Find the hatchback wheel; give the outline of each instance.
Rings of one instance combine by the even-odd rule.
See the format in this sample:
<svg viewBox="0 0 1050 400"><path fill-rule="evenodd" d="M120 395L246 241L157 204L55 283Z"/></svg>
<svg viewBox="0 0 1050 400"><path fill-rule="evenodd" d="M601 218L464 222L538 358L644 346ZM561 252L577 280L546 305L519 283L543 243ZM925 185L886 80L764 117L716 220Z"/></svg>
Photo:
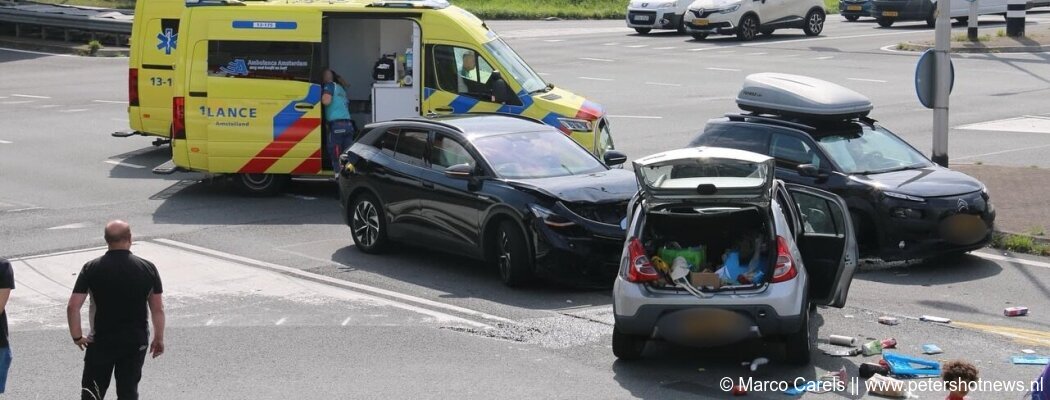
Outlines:
<svg viewBox="0 0 1050 400"><path fill-rule="evenodd" d="M517 225L510 221L502 221L499 225L495 238L496 260L500 275L504 284L511 287L519 287L528 283L533 278L531 256L528 251L526 239Z"/></svg>
<svg viewBox="0 0 1050 400"><path fill-rule="evenodd" d="M636 360L641 358L647 344L648 338L644 336L624 334L614 327L612 342L613 353L619 360L628 361Z"/></svg>
<svg viewBox="0 0 1050 400"><path fill-rule="evenodd" d="M748 14L742 18L737 29L737 38L743 41L752 41L759 33L759 26L760 22L756 16L752 14Z"/></svg>
<svg viewBox="0 0 1050 400"><path fill-rule="evenodd" d="M286 175L270 174L249 174L244 173L235 175L234 181L239 190L244 194L251 196L273 196L281 193L290 181L290 176Z"/></svg>
<svg viewBox="0 0 1050 400"><path fill-rule="evenodd" d="M806 303L801 309L801 326L799 331L791 334L785 335L784 340L785 354L786 362L795 365L804 365L809 364L811 355L811 348L809 324L810 304Z"/></svg>
<svg viewBox="0 0 1050 400"><path fill-rule="evenodd" d="M363 252L371 254L380 253L388 242L385 229L385 221L381 204L371 194L362 194L353 199L349 208L351 213L349 223L351 230L351 235L356 247Z"/></svg>
<svg viewBox="0 0 1050 400"><path fill-rule="evenodd" d="M651 32L651 28L635 28L636 32L643 35L647 34Z"/></svg>
<svg viewBox="0 0 1050 400"><path fill-rule="evenodd" d="M806 15L803 28L804 33L808 36L818 36L822 31L826 17L824 11L820 9L813 9Z"/></svg>

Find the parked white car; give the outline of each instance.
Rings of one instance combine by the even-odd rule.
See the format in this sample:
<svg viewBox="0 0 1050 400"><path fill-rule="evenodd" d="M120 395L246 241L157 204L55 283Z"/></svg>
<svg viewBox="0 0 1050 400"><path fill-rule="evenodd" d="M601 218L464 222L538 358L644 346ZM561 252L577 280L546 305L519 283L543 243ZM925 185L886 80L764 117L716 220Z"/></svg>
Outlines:
<svg viewBox="0 0 1050 400"><path fill-rule="evenodd" d="M683 26L683 17L690 4L691 0L631 0L628 5L626 20L628 27L633 28L640 34L647 34L654 29L665 29L676 30L680 33L686 32Z"/></svg>
<svg viewBox="0 0 1050 400"><path fill-rule="evenodd" d="M684 27L696 40L702 40L711 34L735 35L741 40L747 41L752 40L760 34L771 35L776 29L801 29L809 36L816 36L822 32L826 16L823 0L697 0L690 5L684 17Z"/></svg>
<svg viewBox="0 0 1050 400"><path fill-rule="evenodd" d="M614 328L612 345L615 356L625 361L641 357L648 340L657 339L690 346L719 346L751 337L784 339L788 362L802 364L809 363L812 344L809 327L810 304L843 307L857 264L857 244L846 204L841 197L823 190L786 183L774 178L774 160L768 156L741 150L712 147L693 147L660 153L637 160L633 165L642 191L629 204L627 237L613 291Z"/></svg>

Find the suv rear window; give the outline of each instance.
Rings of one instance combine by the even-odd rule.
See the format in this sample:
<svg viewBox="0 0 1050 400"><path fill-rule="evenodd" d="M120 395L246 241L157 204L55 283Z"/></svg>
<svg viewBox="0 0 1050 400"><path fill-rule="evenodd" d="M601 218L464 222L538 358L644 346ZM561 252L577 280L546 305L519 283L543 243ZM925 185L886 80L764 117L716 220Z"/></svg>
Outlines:
<svg viewBox="0 0 1050 400"><path fill-rule="evenodd" d="M704 135L716 135L715 142L708 144L712 146L737 149L768 155L770 133L768 128L740 123L724 123L722 124L712 124L705 130Z"/></svg>

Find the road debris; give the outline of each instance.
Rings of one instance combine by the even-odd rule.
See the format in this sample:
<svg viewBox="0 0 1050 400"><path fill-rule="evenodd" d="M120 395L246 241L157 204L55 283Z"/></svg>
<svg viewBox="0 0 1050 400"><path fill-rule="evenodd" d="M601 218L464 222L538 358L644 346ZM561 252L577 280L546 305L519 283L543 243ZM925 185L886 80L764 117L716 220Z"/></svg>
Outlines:
<svg viewBox="0 0 1050 400"><path fill-rule="evenodd" d="M905 390L905 386L904 382L887 376L878 375L874 375L868 379L867 385L868 393L893 398L908 398L912 397L911 393Z"/></svg>
<svg viewBox="0 0 1050 400"><path fill-rule="evenodd" d="M862 363L859 368L859 373L860 377L866 379L871 377L876 374L881 375L889 375L890 369L886 366L875 363Z"/></svg>
<svg viewBox="0 0 1050 400"><path fill-rule="evenodd" d="M883 349L892 349L896 348L897 342L895 338L890 338L886 339L882 339L881 344Z"/></svg>
<svg viewBox="0 0 1050 400"><path fill-rule="evenodd" d="M855 356L861 354L861 350L857 348L849 348L847 349L824 349L824 354L835 357L850 357Z"/></svg>
<svg viewBox="0 0 1050 400"><path fill-rule="evenodd" d="M843 346L847 346L852 347L857 345L857 341L856 338L852 337L837 335L829 335L829 342L834 345Z"/></svg>
<svg viewBox="0 0 1050 400"><path fill-rule="evenodd" d="M757 371L758 367L769 363L769 359L764 357L759 357L755 359L750 363L750 367L751 372L753 372Z"/></svg>
<svg viewBox="0 0 1050 400"><path fill-rule="evenodd" d="M888 316L882 316L877 320L880 324L893 326L899 324L899 320L897 318Z"/></svg>
<svg viewBox="0 0 1050 400"><path fill-rule="evenodd" d="M881 341L877 340L873 340L866 343L862 346L862 351L864 356L871 356L881 354L883 349Z"/></svg>
<svg viewBox="0 0 1050 400"><path fill-rule="evenodd" d="M922 321L928 322L943 323L949 323L952 321L948 318L940 317L925 315L924 315L920 317L921 322Z"/></svg>
<svg viewBox="0 0 1050 400"><path fill-rule="evenodd" d="M936 361L902 355L895 353L883 353L883 359L887 363L892 374L899 377L924 376L941 376L941 364Z"/></svg>
<svg viewBox="0 0 1050 400"><path fill-rule="evenodd" d="M926 354L930 355L943 353L942 349L937 346L938 345L932 344L924 344L922 347L923 353Z"/></svg>
<svg viewBox="0 0 1050 400"><path fill-rule="evenodd" d="M732 390L731 392L733 396L745 396L747 395L747 391L741 386L733 386Z"/></svg>
<svg viewBox="0 0 1050 400"><path fill-rule="evenodd" d="M1008 307L1004 309L1004 316L1010 317L1023 316L1027 315L1029 310L1028 307L1018 306L1016 307Z"/></svg>
<svg viewBox="0 0 1050 400"><path fill-rule="evenodd" d="M1050 357L1043 356L1039 356L1032 354L1022 356L1015 356L1011 358L1012 364L1023 365L1046 365L1050 364Z"/></svg>
<svg viewBox="0 0 1050 400"><path fill-rule="evenodd" d="M1031 349L1021 349L1022 353L1029 354L1035 354L1035 351Z"/></svg>

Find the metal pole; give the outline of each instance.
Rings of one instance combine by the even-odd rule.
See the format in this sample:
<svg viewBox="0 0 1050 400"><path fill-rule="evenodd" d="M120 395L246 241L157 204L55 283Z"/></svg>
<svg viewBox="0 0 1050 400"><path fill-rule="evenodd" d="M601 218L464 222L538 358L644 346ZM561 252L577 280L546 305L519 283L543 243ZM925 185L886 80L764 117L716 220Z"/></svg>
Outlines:
<svg viewBox="0 0 1050 400"><path fill-rule="evenodd" d="M946 168L949 162L948 155L949 94L951 82L950 51L951 28L950 19L950 0L937 0L937 17L935 37L935 84L933 134L933 142L932 161Z"/></svg>
<svg viewBox="0 0 1050 400"><path fill-rule="evenodd" d="M968 24L968 28L967 32L968 36L968 40L973 41L978 41L978 0L969 0L970 4L969 7Z"/></svg>
<svg viewBox="0 0 1050 400"><path fill-rule="evenodd" d="M1006 31L1008 37L1019 37L1024 36L1025 30L1026 0L1008 0L1007 2Z"/></svg>

